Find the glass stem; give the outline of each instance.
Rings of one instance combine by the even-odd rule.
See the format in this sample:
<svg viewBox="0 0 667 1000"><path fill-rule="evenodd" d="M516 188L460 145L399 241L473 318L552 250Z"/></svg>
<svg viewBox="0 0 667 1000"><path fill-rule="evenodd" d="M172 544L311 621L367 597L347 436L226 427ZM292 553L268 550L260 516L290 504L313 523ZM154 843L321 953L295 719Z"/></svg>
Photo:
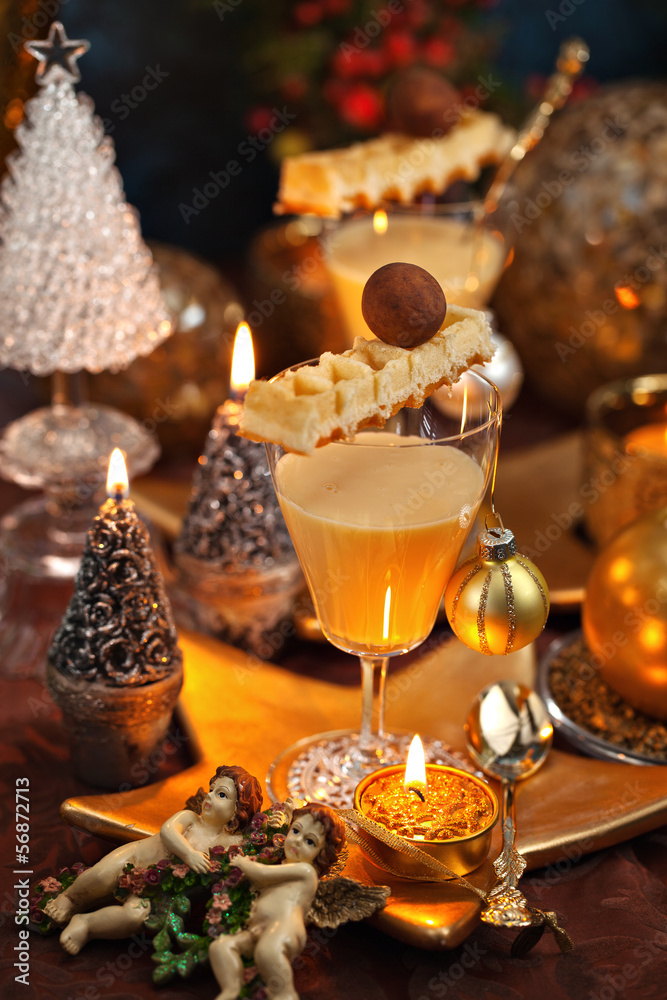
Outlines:
<svg viewBox="0 0 667 1000"><path fill-rule="evenodd" d="M52 405L64 405L78 407L82 405L85 393L85 380L82 372L68 373L57 371L52 374L51 385L51 399Z"/></svg>
<svg viewBox="0 0 667 1000"><path fill-rule="evenodd" d="M362 714L359 739L359 747L362 752L374 750L378 742L384 738L385 686L388 657L372 657L360 656L360 660L362 675ZM379 678L377 695L375 689L375 677L377 671Z"/></svg>

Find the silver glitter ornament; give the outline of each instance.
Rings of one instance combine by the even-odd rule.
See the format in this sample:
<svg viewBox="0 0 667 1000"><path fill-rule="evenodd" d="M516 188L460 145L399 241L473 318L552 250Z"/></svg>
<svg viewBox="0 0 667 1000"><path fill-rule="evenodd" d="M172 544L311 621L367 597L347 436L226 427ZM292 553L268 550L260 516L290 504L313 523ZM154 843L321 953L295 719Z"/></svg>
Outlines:
<svg viewBox="0 0 667 1000"><path fill-rule="evenodd" d="M0 365L43 375L59 372L118 370L127 366L136 356L150 353L172 331L150 252L142 240L137 214L125 199L121 177L114 165L115 151L89 96L75 93L72 85L80 78L75 60L89 47L83 40L69 41L60 22L53 23L47 41L26 43L27 50L40 60L37 94L25 104L26 120L15 130L20 152L8 158L9 169L0 186Z"/></svg>

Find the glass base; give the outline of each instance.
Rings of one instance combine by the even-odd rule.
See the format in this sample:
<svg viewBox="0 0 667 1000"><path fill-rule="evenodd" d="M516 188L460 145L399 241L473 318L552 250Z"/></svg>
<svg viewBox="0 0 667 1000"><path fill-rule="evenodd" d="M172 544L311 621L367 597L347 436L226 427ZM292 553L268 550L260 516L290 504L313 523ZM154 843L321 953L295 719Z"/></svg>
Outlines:
<svg viewBox="0 0 667 1000"><path fill-rule="evenodd" d="M4 565L12 571L19 571L31 576L64 579L73 579L78 569L87 531L97 510L96 504L91 503L66 509L51 497L41 496L24 502L11 510L0 522L0 552Z"/></svg>
<svg viewBox="0 0 667 1000"><path fill-rule="evenodd" d="M54 404L34 411L8 425L0 438L1 475L26 488L74 494L78 500L92 496L105 483L109 457L114 447L120 447L124 452L131 479L148 472L160 455L156 437L130 416L106 406L87 404L77 407L64 404Z"/></svg>
<svg viewBox="0 0 667 1000"><path fill-rule="evenodd" d="M352 808L354 804L354 792L361 778L379 768L406 762L409 747L414 734L400 731L391 731L368 752L359 748L359 734L353 730L337 730L302 739L286 749L272 764L266 779L268 793L274 802L284 801L287 797L324 803L335 808ZM473 767L463 753L453 750L445 742L420 734L424 748L427 763L443 764L474 772Z"/></svg>
<svg viewBox="0 0 667 1000"><path fill-rule="evenodd" d="M0 567L7 573L19 572L42 578L73 579L77 571L87 532L100 504L106 495L105 486L109 455L116 445L124 450L131 477L147 473L159 455L159 447L153 435L127 415L104 406L55 404L32 412L9 425L0 437L0 475L24 487L44 489L44 496L24 502L5 515L0 523Z"/></svg>

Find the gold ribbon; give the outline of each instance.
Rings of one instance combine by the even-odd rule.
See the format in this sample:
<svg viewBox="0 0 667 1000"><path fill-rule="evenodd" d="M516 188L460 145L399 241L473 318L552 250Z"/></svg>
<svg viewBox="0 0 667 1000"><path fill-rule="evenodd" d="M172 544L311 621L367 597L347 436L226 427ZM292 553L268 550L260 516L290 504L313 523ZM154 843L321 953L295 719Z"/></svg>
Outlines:
<svg viewBox="0 0 667 1000"><path fill-rule="evenodd" d="M489 902L488 895L465 878L455 873L440 861L353 809L339 810L339 814L346 824L348 839L360 846L363 850L379 867L399 877L417 881L453 881L472 892L486 904ZM559 926L556 914L552 911L545 911L528 906L533 921L530 926L523 928L513 943L511 950L512 957L520 958L527 954L540 939L546 927L552 931L561 952L571 951L575 944L564 929ZM391 848L430 869L433 874L429 877L406 873L390 866L374 849L369 837L377 838Z"/></svg>

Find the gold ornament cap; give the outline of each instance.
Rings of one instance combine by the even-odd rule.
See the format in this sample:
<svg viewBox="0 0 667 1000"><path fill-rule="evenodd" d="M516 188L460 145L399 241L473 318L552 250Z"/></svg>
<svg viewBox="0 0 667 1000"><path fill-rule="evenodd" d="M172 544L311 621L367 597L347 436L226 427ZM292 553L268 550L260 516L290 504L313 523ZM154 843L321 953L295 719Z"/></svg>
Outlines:
<svg viewBox="0 0 667 1000"><path fill-rule="evenodd" d="M498 562L505 562L517 553L517 546L515 537L511 530L503 528L494 528L481 531L478 536L477 543L477 554L483 561Z"/></svg>

